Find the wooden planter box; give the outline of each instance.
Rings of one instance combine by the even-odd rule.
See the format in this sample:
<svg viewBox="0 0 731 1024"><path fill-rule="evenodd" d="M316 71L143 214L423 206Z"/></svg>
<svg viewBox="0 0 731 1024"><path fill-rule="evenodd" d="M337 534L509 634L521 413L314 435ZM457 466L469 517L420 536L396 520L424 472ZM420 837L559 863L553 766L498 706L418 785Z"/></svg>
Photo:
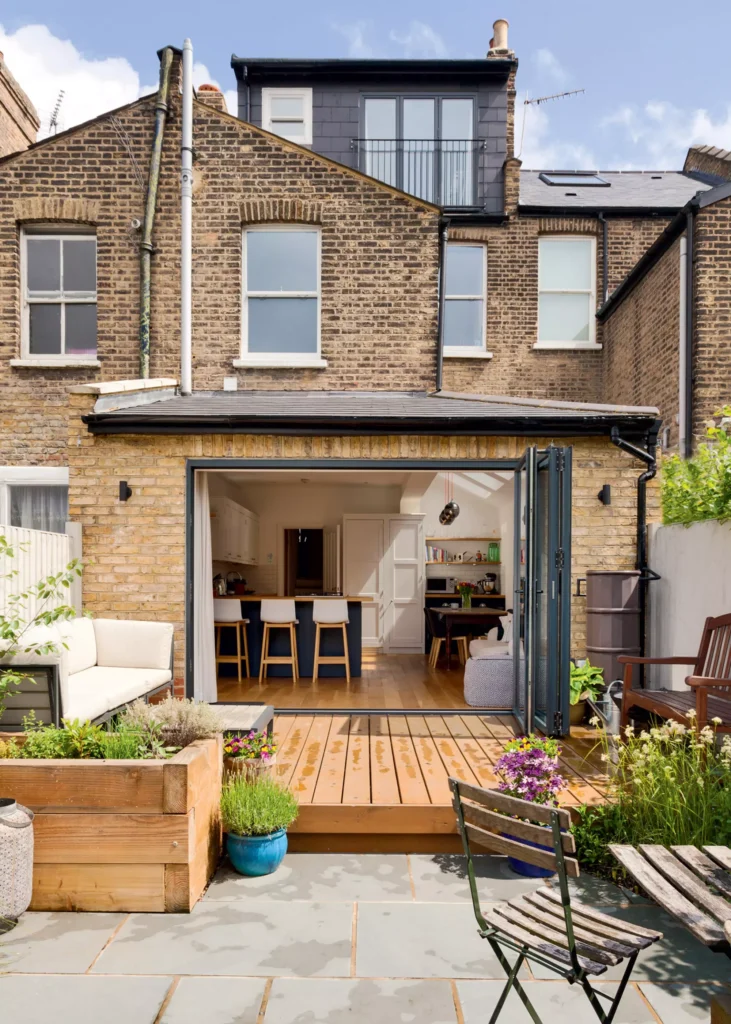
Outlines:
<svg viewBox="0 0 731 1024"><path fill-rule="evenodd" d="M221 849L220 802L222 767L222 741L220 737L196 741L168 760L46 760L0 759L0 796L11 797L36 812L32 910L184 912L192 910L216 868Z"/></svg>

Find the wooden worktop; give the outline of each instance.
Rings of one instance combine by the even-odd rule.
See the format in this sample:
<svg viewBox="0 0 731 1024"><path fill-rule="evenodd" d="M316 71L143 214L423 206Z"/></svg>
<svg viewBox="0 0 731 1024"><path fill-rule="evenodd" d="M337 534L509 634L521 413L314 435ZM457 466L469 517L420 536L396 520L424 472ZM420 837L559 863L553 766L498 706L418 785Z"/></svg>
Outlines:
<svg viewBox="0 0 731 1024"><path fill-rule="evenodd" d="M369 602L373 600L370 596L352 596L348 595L338 596L333 595L293 596L295 597L266 594L248 594L242 595L228 594L224 596L214 595L215 600L222 600L226 599L250 602L255 602L265 600L293 600L296 602L311 602L315 600L344 600L348 602Z"/></svg>
<svg viewBox="0 0 731 1024"><path fill-rule="evenodd" d="M453 598L459 601L460 595L456 593L448 593L441 591L430 591L425 591L425 596L430 597L443 597L446 599ZM492 599L497 598L505 598L505 595L500 593L476 594L473 593L472 597L473 601L478 600L483 600L488 598Z"/></svg>

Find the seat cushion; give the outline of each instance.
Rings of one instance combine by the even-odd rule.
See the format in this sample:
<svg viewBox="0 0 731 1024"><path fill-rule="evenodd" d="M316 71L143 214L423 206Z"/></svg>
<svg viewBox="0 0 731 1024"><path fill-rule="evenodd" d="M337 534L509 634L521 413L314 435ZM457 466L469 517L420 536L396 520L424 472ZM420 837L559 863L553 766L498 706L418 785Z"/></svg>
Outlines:
<svg viewBox="0 0 731 1024"><path fill-rule="evenodd" d="M174 626L170 623L150 621L95 619L93 624L96 637L97 665L101 667L137 669L150 669L169 670Z"/></svg>
<svg viewBox="0 0 731 1024"><path fill-rule="evenodd" d="M475 639L470 644L470 658L477 660L481 660L510 657L509 644L506 640L499 641L495 638L488 636L488 637Z"/></svg>
<svg viewBox="0 0 731 1024"><path fill-rule="evenodd" d="M97 664L97 648L95 635L94 622L89 618L81 616L58 624L58 629L67 647L66 657L67 669L69 676L90 668Z"/></svg>
<svg viewBox="0 0 731 1024"><path fill-rule="evenodd" d="M122 705L130 702L171 680L171 670L114 668L96 666L70 676L62 690L62 714L64 718L85 720L96 718Z"/></svg>

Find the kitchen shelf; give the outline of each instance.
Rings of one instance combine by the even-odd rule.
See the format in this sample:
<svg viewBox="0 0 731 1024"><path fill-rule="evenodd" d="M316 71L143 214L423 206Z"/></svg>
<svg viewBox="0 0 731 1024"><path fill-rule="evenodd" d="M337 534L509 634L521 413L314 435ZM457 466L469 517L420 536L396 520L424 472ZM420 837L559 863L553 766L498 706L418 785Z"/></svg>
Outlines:
<svg viewBox="0 0 731 1024"><path fill-rule="evenodd" d="M476 561L436 561L428 560L424 563L427 565L470 565L472 566L476 565L499 566L503 563L499 562L492 562L484 560Z"/></svg>

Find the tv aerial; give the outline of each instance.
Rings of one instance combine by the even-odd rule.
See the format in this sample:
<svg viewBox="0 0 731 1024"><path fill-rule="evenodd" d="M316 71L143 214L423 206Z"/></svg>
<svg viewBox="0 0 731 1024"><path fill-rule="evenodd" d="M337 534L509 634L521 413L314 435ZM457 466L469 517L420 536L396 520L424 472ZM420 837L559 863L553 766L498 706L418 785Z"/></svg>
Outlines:
<svg viewBox="0 0 731 1024"><path fill-rule="evenodd" d="M555 94L532 98L526 95L526 99L522 102L524 106L537 106L550 101L558 100L585 93L585 88L580 88ZM521 139L520 150L518 156L522 153L526 118L524 114L521 132Z"/></svg>
<svg viewBox="0 0 731 1024"><path fill-rule="evenodd" d="M57 134L59 127L59 115L61 107L65 94L65 90L61 89L57 97L49 122L49 134Z"/></svg>

